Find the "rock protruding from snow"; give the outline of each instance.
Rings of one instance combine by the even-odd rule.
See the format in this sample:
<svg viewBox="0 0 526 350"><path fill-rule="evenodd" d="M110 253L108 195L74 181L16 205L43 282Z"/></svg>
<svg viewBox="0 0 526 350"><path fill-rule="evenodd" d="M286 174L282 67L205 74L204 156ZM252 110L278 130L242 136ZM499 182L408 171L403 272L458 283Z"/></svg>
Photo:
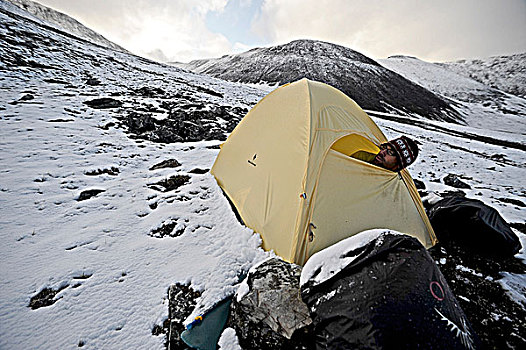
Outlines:
<svg viewBox="0 0 526 350"><path fill-rule="evenodd" d="M186 329L184 325L184 321L192 312L197 302L196 300L201 296L200 292L195 291L189 286L182 284L175 284L170 286L168 291L169 301L169 313L168 322L169 326L167 338L167 350L186 349L191 349L182 341L181 336L182 332Z"/></svg>
<svg viewBox="0 0 526 350"><path fill-rule="evenodd" d="M244 288L240 295L232 301L230 317L227 325L235 330L239 338L239 342L242 348L249 349L306 349L306 338L301 336L311 321L307 307L300 297L299 292L299 279L302 269L296 265L288 263L276 258L266 260L251 271L244 283L248 288Z"/></svg>
<svg viewBox="0 0 526 350"><path fill-rule="evenodd" d="M380 65L375 61L349 48L325 42L312 40L296 40L287 44L265 48L258 48L236 55L227 55L217 59L193 61L187 64L176 64L180 67L207 74L222 79L247 83L285 84L305 78L326 83L340 90L357 102L362 108L382 112L392 112L396 111L409 114L418 114L426 118L454 122L461 120L461 116L443 99L421 86L413 83L400 75Z"/></svg>
<svg viewBox="0 0 526 350"><path fill-rule="evenodd" d="M471 189L471 186L461 180L460 180L459 176L458 176L454 174L447 174L449 175L445 176L443 180L446 185L457 188L466 189Z"/></svg>

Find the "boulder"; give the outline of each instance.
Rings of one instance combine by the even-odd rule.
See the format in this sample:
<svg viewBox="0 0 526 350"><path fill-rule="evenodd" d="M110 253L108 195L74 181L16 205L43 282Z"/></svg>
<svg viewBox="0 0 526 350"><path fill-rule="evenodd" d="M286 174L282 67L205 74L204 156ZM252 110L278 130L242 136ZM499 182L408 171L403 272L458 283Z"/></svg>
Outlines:
<svg viewBox="0 0 526 350"><path fill-rule="evenodd" d="M84 102L84 105L85 104L92 108L99 109L103 109L121 107L123 103L121 101L111 98L100 98L96 99L90 100Z"/></svg>
<svg viewBox="0 0 526 350"><path fill-rule="evenodd" d="M460 179L457 175L453 174L448 174L443 180L446 185L457 188L471 189L471 186L460 180Z"/></svg>
<svg viewBox="0 0 526 350"><path fill-rule="evenodd" d="M83 201L91 198L98 195L100 193L105 192L105 190L103 189L88 189L90 190L85 190L80 193L78 199L77 197L77 201Z"/></svg>
<svg viewBox="0 0 526 350"><path fill-rule="evenodd" d="M302 270L299 266L288 263L276 258L271 258L252 269L240 288L232 303L227 326L233 328L238 336L241 347L245 349L307 349L309 344L307 333L307 329L311 321L308 308L301 299L299 293L299 278Z"/></svg>

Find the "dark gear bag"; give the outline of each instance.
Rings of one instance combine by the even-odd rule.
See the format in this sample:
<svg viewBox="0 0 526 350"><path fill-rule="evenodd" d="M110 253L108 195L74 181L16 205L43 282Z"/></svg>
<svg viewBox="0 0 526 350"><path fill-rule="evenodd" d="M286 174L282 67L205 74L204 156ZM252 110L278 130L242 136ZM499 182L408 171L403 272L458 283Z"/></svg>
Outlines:
<svg viewBox="0 0 526 350"><path fill-rule="evenodd" d="M336 274L325 281L315 284L317 270L309 280L303 283L301 290L302 297L309 307L313 321L317 349L451 349L480 349L479 341L442 274L427 251L417 239L408 236L389 233L384 233L364 246L346 251L339 258L353 260Z"/></svg>
<svg viewBox="0 0 526 350"><path fill-rule="evenodd" d="M479 200L456 196L452 196L441 200L433 205L429 210L428 215L439 242L446 245L453 243L466 250L486 255L506 257L513 256L520 250L521 246L519 238L512 230L509 225L500 215L495 209L488 206Z"/></svg>

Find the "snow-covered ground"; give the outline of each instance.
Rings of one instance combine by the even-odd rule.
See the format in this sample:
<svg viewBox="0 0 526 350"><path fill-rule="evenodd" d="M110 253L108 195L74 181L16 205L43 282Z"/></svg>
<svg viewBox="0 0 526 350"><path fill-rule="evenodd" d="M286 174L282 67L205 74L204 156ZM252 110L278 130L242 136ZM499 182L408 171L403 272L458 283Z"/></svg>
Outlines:
<svg viewBox="0 0 526 350"><path fill-rule="evenodd" d="M80 342L86 349L163 349L164 337L152 335L152 328L168 317L167 291L169 284L187 282L203 292L194 316L237 289L240 275L271 254L260 249L260 237L239 224L212 176L190 172L195 168L210 169L217 154L219 141L164 144L130 138L123 127L108 126L143 100L129 93L129 87L160 86L174 94L201 86L221 92L221 98L197 91L193 95L207 103L247 107L263 97L270 89L225 82L157 64L122 53L93 46L42 29L33 22L20 22L0 11L0 21L20 30L54 38L49 47L28 48L18 45L18 54L53 69L24 66L9 66L0 60L0 238L3 243L0 249L0 349L61 349L77 347ZM526 167L524 150L470 139L459 135L473 133L526 145L522 123L507 133L445 123L436 124L460 132L455 135L385 119L374 119L389 138L405 133L421 142L420 158L410 169L411 174L425 183L429 191L453 189L439 181L450 172L458 175L473 188L465 191L469 197L477 198L496 208L508 221L524 223L525 208L499 200L516 199L526 203ZM99 110L84 106L83 101L112 95L126 103L121 109ZM502 282L517 302L522 300L526 276L508 273ZM29 306L30 299L45 288L60 289L53 305L33 310ZM148 186L173 175L189 175L189 182L173 191L161 192ZM180 231L180 236L157 238L151 235L152 230L176 221L174 231ZM168 159L176 159L182 166L149 171L153 165ZM79 194L88 188L105 190L90 199L78 201ZM87 175L92 170L118 168L118 174ZM83 82L93 75L103 83L89 87ZM223 344L236 344L230 329L223 339ZM525 246L526 236L515 230ZM524 247L517 256L526 259ZM2 38L9 32L2 26ZM14 50L4 44L0 50ZM13 52L1 51L2 57ZM58 84L51 79L67 81Z"/></svg>
<svg viewBox="0 0 526 350"><path fill-rule="evenodd" d="M401 56L393 56L377 62L394 71L408 79L440 95L453 101L453 105L463 117L468 125L479 128L505 132L519 133L526 138L526 99L498 90L457 72L452 65L445 65L426 62L413 57Z"/></svg>

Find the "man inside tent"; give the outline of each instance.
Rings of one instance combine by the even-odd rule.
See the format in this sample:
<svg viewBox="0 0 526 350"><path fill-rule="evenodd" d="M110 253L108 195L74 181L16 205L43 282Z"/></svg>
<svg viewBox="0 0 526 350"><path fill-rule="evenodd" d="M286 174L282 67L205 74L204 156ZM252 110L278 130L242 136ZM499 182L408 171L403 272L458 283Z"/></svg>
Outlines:
<svg viewBox="0 0 526 350"><path fill-rule="evenodd" d="M358 151L352 154L351 157L379 166L392 171L400 171L414 162L419 152L416 142L405 136L401 136L401 137L380 145L380 151L376 154L363 151Z"/></svg>

